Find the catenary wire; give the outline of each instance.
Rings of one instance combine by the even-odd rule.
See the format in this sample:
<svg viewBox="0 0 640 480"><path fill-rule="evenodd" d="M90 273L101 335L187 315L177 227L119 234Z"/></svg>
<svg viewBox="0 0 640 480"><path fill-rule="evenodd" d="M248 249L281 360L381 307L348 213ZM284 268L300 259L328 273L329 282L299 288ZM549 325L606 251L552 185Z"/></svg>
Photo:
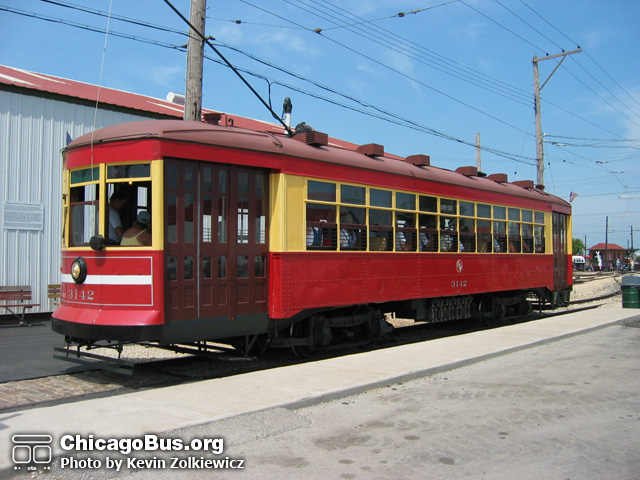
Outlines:
<svg viewBox="0 0 640 480"><path fill-rule="evenodd" d="M281 0L286 3L337 24L347 22L344 18L348 17L355 20L362 20L365 25L348 29L350 32L390 49L392 44L396 52L430 66L444 73L460 79L512 100L529 105L531 94L518 88L454 61L408 39L377 25L370 25L360 17L327 0L320 1L316 0L307 0L316 5L316 9L321 9L325 11L322 16L310 9L302 7L299 2L294 3L289 0ZM317 34L332 28L314 29Z"/></svg>
<svg viewBox="0 0 640 480"><path fill-rule="evenodd" d="M530 133L497 117L471 105L450 95L407 74L353 48L330 37L320 33L321 37L345 49L401 76L408 79L453 101L505 125L526 135L532 136ZM239 0L242 2L255 7L269 14L297 25L297 23L278 14L252 4L246 0ZM299 6L291 4L294 6Z"/></svg>
<svg viewBox="0 0 640 480"><path fill-rule="evenodd" d="M219 51L202 32L198 31L181 13L169 0L163 0L189 27L191 31L195 32L201 39L205 43L217 54L220 58L240 79L269 111L276 120L282 124L287 132L292 136L292 132L289 126L275 113L271 107L260 95L253 87L239 72Z"/></svg>
<svg viewBox="0 0 640 480"><path fill-rule="evenodd" d="M598 68L601 71L613 82L636 104L640 105L640 101L639 101L632 95L621 85L603 68L590 56L588 52L583 49L583 52ZM523 0L519 0L522 4L560 34L575 45L579 45L570 38L563 32L556 27L527 4Z"/></svg>
<svg viewBox="0 0 640 480"><path fill-rule="evenodd" d="M284 83L270 80L263 76L240 68L243 72L299 92L348 109L401 126L459 143L476 148L475 144L420 124L383 110L355 99L353 100L382 112L384 114L377 115L330 99L298 88ZM84 25L66 20L18 10L0 5L0 10L61 24L97 33L106 33L103 28ZM184 47L128 34L121 33L109 30L109 35L171 49L184 51ZM534 165L533 158L504 151L482 145L481 150L514 161ZM211 57L204 57L228 68L225 63ZM175 32L186 36L185 32ZM328 91L337 92L330 89Z"/></svg>
<svg viewBox="0 0 640 480"><path fill-rule="evenodd" d="M118 35L120 36L134 40L141 41L148 43L155 44L159 44L159 42L147 39L143 39L132 35ZM113 17L131 23L132 23L144 26L151 26L143 22L136 21L122 17ZM184 32L172 29L170 29L156 25L150 25L153 27L158 29L162 29L183 35L187 35ZM46 3L50 3L62 6L69 6L62 4L62 2L57 2L50 0L42 0L46 2ZM443 138L447 138L452 139L455 141L459 141L460 140L453 137L445 135ZM103 29L93 29L90 27L85 27L94 31L103 32ZM172 46L169 48L177 48L176 46ZM472 144L468 143L468 145L473 146ZM385 112L386 115L390 112ZM93 11L88 13L94 13ZM511 153L507 155L512 155ZM486 150L489 151L489 149Z"/></svg>

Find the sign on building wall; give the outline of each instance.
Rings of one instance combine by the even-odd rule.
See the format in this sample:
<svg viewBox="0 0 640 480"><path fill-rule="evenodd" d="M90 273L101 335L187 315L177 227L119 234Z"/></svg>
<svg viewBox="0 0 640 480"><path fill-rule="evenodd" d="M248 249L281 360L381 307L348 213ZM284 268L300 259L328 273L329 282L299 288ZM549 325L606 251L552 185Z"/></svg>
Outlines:
<svg viewBox="0 0 640 480"><path fill-rule="evenodd" d="M3 218L2 223L4 229L25 230L43 231L44 227L44 204L9 202L5 202L3 208Z"/></svg>

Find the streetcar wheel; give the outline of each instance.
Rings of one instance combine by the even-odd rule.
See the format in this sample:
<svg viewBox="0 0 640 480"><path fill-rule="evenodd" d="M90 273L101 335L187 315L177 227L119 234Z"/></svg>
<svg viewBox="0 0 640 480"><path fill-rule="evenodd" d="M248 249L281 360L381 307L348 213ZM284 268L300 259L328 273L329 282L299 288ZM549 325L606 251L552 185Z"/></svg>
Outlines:
<svg viewBox="0 0 640 480"><path fill-rule="evenodd" d="M310 318L293 324L290 328L290 338L302 339L303 338L311 338L312 341L313 334L311 326L312 324ZM295 345L291 347L295 355L300 358L309 358L322 349L311 344L309 345Z"/></svg>
<svg viewBox="0 0 640 480"><path fill-rule="evenodd" d="M505 315L505 308L500 297L496 296L492 296L490 301L491 309L491 315L483 317L483 323L487 326L492 327L497 326L503 323Z"/></svg>

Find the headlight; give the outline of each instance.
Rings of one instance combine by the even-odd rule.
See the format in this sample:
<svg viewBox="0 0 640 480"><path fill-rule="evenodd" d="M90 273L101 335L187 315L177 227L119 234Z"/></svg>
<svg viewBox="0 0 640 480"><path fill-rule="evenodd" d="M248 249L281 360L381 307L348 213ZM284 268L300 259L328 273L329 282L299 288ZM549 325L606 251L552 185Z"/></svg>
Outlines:
<svg viewBox="0 0 640 480"><path fill-rule="evenodd" d="M77 284L81 284L85 281L87 274L87 265L85 261L82 257L77 257L73 262L71 266L71 275L73 279Z"/></svg>

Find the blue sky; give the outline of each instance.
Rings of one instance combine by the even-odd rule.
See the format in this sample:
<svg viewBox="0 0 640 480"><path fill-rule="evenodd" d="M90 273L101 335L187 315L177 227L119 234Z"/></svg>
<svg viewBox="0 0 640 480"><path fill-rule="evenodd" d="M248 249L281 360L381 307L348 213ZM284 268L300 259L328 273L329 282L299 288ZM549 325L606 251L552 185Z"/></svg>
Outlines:
<svg viewBox="0 0 640 480"><path fill-rule="evenodd" d="M636 0L340 0L229 0L209 2L205 31L222 54L245 73L246 78L280 116L285 96L293 100L293 124L304 122L332 136L356 143L382 143L388 152L404 156L420 153L430 155L433 165L451 169L476 163L475 134L481 134L483 172L508 174L510 180L536 180L532 59L582 48L582 52L568 56L542 89L542 128L545 135L545 190L568 200L571 190L580 195L573 201L574 235L591 245L605 241L605 218L609 216L609 242L628 247L633 225L636 247L640 247L640 43L640 2ZM0 0L0 64L162 98L170 91L184 92L186 54L180 46L186 43L184 22L161 0ZM272 120L268 111L210 49L204 68L203 107L263 120ZM558 62L557 58L539 62L541 84L549 77ZM190 0L172 0L173 5L188 17ZM166 28L170 31L127 22L123 18Z"/></svg>

